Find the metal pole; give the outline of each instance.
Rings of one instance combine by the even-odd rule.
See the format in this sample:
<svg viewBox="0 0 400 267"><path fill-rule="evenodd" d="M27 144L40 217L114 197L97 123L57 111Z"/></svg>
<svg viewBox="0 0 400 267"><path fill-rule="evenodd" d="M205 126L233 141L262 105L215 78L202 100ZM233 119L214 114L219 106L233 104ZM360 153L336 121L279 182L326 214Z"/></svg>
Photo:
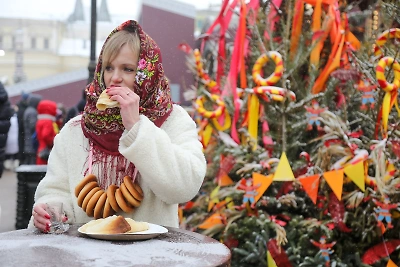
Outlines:
<svg viewBox="0 0 400 267"><path fill-rule="evenodd" d="M96 53L96 31L97 25L96 27L97 19L97 6L96 8L97 1L95 0L91 0L91 19L90 36L91 40L90 51L90 60L88 68L89 72L88 83L92 82L96 65L96 57L95 59Z"/></svg>

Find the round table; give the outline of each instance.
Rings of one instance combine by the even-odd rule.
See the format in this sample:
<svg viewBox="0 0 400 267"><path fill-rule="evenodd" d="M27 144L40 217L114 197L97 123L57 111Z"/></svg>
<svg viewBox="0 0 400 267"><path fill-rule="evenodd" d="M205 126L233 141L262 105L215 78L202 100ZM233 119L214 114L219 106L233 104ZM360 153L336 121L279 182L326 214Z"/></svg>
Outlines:
<svg viewBox="0 0 400 267"><path fill-rule="evenodd" d="M93 239L76 231L82 225L71 225L70 229L65 234L45 234L28 229L0 233L0 266L7 266L31 267L40 266L99 267L161 266L165 267L172 266L176 267L181 266L230 266L231 251L224 245L212 238L196 233L176 228L167 227L168 233L162 234L152 239L137 241L112 241Z"/></svg>

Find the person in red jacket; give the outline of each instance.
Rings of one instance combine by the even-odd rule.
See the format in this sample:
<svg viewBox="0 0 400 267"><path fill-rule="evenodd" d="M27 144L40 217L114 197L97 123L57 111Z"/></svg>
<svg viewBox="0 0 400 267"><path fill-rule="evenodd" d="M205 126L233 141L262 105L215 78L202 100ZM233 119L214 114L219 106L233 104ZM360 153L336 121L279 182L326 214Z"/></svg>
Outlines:
<svg viewBox="0 0 400 267"><path fill-rule="evenodd" d="M53 146L54 137L55 137L59 130L58 126L56 122L57 106L56 102L48 100L43 100L39 102L37 109L38 113L38 119L36 125L36 130L38 142L39 143L36 164L39 165L46 165L48 158L50 152Z"/></svg>

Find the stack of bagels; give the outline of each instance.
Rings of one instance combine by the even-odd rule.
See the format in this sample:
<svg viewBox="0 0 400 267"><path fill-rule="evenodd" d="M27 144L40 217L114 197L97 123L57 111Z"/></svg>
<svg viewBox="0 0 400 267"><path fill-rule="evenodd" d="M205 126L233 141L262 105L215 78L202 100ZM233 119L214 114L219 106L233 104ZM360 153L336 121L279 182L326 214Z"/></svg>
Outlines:
<svg viewBox="0 0 400 267"><path fill-rule="evenodd" d="M123 182L119 187L115 185L110 185L105 191L101 189L97 181L97 177L93 174L89 174L82 180L78 184L75 188L75 195L77 198L78 205L85 211L88 216L96 218L106 218L121 210L127 213L133 212L134 208L139 207L143 198L143 191L137 183L133 183L129 176L125 176Z"/></svg>

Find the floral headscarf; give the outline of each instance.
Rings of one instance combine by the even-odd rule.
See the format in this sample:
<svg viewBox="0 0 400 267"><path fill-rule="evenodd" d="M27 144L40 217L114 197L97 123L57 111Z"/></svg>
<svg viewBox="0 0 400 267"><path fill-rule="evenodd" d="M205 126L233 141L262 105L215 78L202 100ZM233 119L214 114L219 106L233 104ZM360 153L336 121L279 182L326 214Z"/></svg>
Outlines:
<svg viewBox="0 0 400 267"><path fill-rule="evenodd" d="M125 30L133 33L137 33L140 39L140 50L138 66L134 87L134 91L140 98L140 104L139 113L144 115L150 119L159 128L168 117L172 111L172 101L170 95L170 88L167 79L164 74L160 49L153 39L143 31L140 25L135 20L130 20L123 23L112 31L107 38L100 53L93 80L86 88L87 99L82 118L81 123L84 135L88 138L92 146L93 158L93 165L100 164L100 173L98 177L99 182L102 187L106 187L110 184L115 184L119 185L126 174L132 176L134 168L133 164L129 163L118 151L119 140L124 130L119 107L111 108L101 111L96 108L96 103L102 91L106 89L104 83L102 73L102 56L105 45L115 32ZM110 177L114 176L116 172L116 180L110 181ZM88 166L85 175L87 172L90 166Z"/></svg>

